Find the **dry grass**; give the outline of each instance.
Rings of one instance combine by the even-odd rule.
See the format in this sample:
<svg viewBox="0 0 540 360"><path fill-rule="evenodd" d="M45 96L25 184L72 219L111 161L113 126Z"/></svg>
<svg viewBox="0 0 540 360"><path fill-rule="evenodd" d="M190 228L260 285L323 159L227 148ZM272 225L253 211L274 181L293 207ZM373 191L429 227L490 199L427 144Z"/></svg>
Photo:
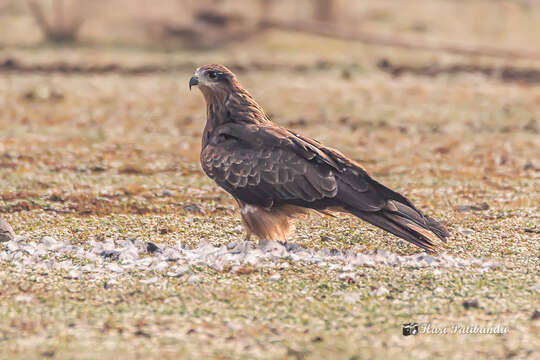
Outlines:
<svg viewBox="0 0 540 360"><path fill-rule="evenodd" d="M540 87L506 83L477 74L442 75L432 78L405 75L395 79L377 69L377 61L384 57L396 62L423 64L429 62L540 67L537 63L473 58L373 47L283 32L271 32L246 42L207 52L164 52L130 48L75 48L19 47L0 50L1 57L13 57L37 64L60 60L76 64L169 65L191 61L198 64L213 62L248 64L259 61L279 65L279 70L257 70L248 66L238 76L275 121L336 147L365 165L377 179L410 197L416 205L448 226L453 235L446 250L455 257L483 257L500 263L500 267L488 272L381 267L360 269L362 275L355 284L338 280L338 271L292 262L281 270L255 269L220 273L204 267L191 267L190 272L202 276L202 283L190 284L187 277L164 279L166 286L140 283L141 273L120 274L114 284L68 279L62 272L18 274L9 264L0 266L0 358L165 358L234 358L347 359L412 357L417 358L534 358L539 356L539 321L531 318L538 305L538 293L530 288L540 282L539 213L540 193ZM205 108L200 94L188 90L189 71L141 75L111 74L80 75L3 73L0 79L0 212L18 233L36 239L46 234L75 243L103 237L134 237L159 243L172 243L178 239L194 246L204 239L216 244L238 240L240 222L230 198L202 174L198 160ZM381 10L371 2L365 26L448 40L463 39L480 45L498 38L502 46L538 48L538 22L516 20L539 15L538 9L526 13L510 2L473 1L463 5L477 10L464 15L463 24L454 34L449 15L439 20L434 16L458 5L445 1L412 1L410 10L398 17L393 2ZM380 248L399 254L411 254L418 250L352 218L324 219L312 217L299 224L292 240L308 247L365 250ZM508 336L401 336L401 323L430 321L440 327L457 323L486 325L500 323L511 328ZM491 27L472 20L473 14L498 12L509 11L507 21L493 21ZM344 303L343 296L352 291L362 294L357 304ZM383 284L391 292L385 297L373 297L368 294ZM460 206L485 203L490 209L460 211ZM16 302L17 295L32 294L31 303ZM463 301L478 300L480 307L465 309ZM280 281L268 281L276 270L282 275ZM421 19L425 26L408 28ZM507 27L514 31L499 39Z"/></svg>

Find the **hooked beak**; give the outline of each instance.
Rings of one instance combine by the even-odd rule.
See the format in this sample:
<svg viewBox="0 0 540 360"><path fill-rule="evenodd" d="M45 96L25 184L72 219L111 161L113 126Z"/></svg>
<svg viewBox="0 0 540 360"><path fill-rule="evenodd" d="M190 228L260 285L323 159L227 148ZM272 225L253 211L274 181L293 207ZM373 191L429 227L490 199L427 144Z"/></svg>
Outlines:
<svg viewBox="0 0 540 360"><path fill-rule="evenodd" d="M199 82L198 77L194 75L194 76L191 77L189 83L189 87L191 91L192 86L195 86L199 84Z"/></svg>

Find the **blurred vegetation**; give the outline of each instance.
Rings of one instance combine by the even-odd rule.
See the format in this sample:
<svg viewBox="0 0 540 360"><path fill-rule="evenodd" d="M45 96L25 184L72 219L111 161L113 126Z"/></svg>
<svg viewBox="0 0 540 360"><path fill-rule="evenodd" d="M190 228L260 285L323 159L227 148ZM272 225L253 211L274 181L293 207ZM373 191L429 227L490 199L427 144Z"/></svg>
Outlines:
<svg viewBox="0 0 540 360"><path fill-rule="evenodd" d="M540 51L540 37L535 36L540 17L540 0L473 0L469 1L427 0L346 1L339 0L158 0L150 2L142 0L26 0L3 0L0 4L0 44L23 45L34 44L43 40L58 42L126 43L174 48L182 47L209 48L245 40L268 28L292 28L307 32L316 32L331 36L366 39L366 34L390 38L405 38L420 44L434 40L473 46L505 46ZM488 18L498 21L479 21Z"/></svg>

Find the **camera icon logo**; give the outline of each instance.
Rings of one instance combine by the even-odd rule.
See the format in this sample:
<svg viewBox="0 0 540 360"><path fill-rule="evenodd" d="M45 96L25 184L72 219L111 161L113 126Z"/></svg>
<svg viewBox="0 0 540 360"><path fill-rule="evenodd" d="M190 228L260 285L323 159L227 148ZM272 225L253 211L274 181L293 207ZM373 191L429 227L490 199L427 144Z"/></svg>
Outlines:
<svg viewBox="0 0 540 360"><path fill-rule="evenodd" d="M418 334L418 327L419 329L418 323L405 323L407 324L403 324L403 336L408 336L412 335L414 336Z"/></svg>

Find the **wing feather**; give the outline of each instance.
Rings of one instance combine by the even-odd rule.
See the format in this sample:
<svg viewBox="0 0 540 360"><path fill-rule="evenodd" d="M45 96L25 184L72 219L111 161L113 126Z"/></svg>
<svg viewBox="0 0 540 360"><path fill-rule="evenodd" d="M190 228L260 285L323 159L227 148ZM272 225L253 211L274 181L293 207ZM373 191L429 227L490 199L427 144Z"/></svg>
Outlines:
<svg viewBox="0 0 540 360"><path fill-rule="evenodd" d="M353 202L357 208L363 211L376 211L385 207L385 201L369 182L369 176L362 174L362 169L356 168L352 170L342 166L349 160L339 158L339 153L329 150L314 140L298 136L285 129L277 127L247 125L239 123L230 123L221 126L210 139L201 154L201 163L205 172L222 187L237 198L246 203L267 206L278 204L288 204L317 209L321 209Z"/></svg>

